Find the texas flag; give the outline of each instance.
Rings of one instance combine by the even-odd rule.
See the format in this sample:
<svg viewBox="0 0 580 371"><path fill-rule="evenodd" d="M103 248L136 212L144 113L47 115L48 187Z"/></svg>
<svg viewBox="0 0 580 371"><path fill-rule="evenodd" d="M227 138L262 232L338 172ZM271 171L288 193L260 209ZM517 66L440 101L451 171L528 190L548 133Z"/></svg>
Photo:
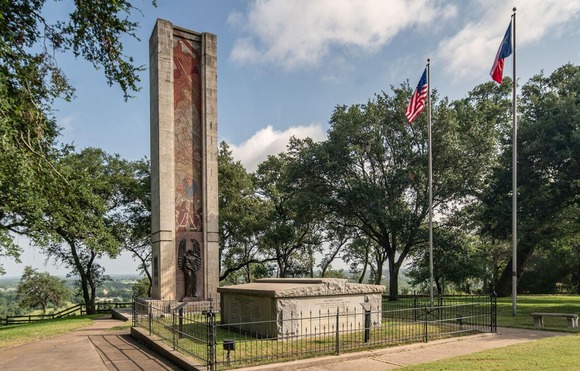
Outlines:
<svg viewBox="0 0 580 371"><path fill-rule="evenodd" d="M490 74L493 80L501 84L503 75L504 63L504 59L508 57L512 54L511 27L512 26L511 22L510 23L495 58L494 63L491 69Z"/></svg>

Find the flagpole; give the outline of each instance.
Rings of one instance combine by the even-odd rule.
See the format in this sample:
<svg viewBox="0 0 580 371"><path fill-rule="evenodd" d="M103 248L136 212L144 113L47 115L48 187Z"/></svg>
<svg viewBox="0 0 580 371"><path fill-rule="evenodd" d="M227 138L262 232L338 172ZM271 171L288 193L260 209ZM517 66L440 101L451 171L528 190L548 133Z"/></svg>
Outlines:
<svg viewBox="0 0 580 371"><path fill-rule="evenodd" d="M513 106L512 110L513 120L513 147L512 170L512 303L513 317L517 316L517 102L516 85L517 85L516 64L516 7L513 8L512 23L513 57L513 73L512 102Z"/></svg>
<svg viewBox="0 0 580 371"><path fill-rule="evenodd" d="M427 59L427 83L428 121L428 180L429 214L429 258L430 278L429 282L430 296L430 305L432 308L434 304L433 297L434 299L433 285L434 281L433 274L433 225L432 184L432 154L431 121L431 104L430 89L431 85L430 80L430 59Z"/></svg>

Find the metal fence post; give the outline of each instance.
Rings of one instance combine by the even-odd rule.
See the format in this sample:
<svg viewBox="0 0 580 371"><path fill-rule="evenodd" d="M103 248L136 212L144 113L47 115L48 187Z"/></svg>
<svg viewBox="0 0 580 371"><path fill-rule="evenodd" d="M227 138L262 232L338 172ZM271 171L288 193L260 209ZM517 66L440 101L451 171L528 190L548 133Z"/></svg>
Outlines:
<svg viewBox="0 0 580 371"><path fill-rule="evenodd" d="M367 343L370 341L370 337L371 319L371 311L365 309L364 312L364 327L365 325L364 334L364 342Z"/></svg>
<svg viewBox="0 0 580 371"><path fill-rule="evenodd" d="M152 316L153 318L152 309L152 303L149 303L148 318L148 322L149 334L151 337L152 333Z"/></svg>
<svg viewBox="0 0 580 371"><path fill-rule="evenodd" d="M416 293L416 291L413 296L413 305L414 311L413 309L414 319L412 320L417 321L418 319L418 297Z"/></svg>
<svg viewBox="0 0 580 371"><path fill-rule="evenodd" d="M337 355L340 354L340 350L339 333L339 307L337 307L336 316L336 338L335 351Z"/></svg>
<svg viewBox="0 0 580 371"><path fill-rule="evenodd" d="M205 312L206 316L207 326L207 347L208 349L207 353L208 360L207 369L211 371L215 371L217 366L216 353L216 327L215 314L210 306L209 310Z"/></svg>
<svg viewBox="0 0 580 371"><path fill-rule="evenodd" d="M493 291L490 297L491 305L491 319L490 324L491 322L491 332L496 334L497 330L497 294Z"/></svg>
<svg viewBox="0 0 580 371"><path fill-rule="evenodd" d="M176 348L176 320L175 311L172 311L172 341L173 349L175 352Z"/></svg>
<svg viewBox="0 0 580 371"><path fill-rule="evenodd" d="M136 309L135 296L133 296L132 301L132 327L136 327L137 325Z"/></svg>
<svg viewBox="0 0 580 371"><path fill-rule="evenodd" d="M427 343L428 341L428 312L427 303L424 308L424 313L425 311L424 318L424 342Z"/></svg>
<svg viewBox="0 0 580 371"><path fill-rule="evenodd" d="M180 308L178 312L179 314L179 327L178 325L179 333L179 339L183 338L183 319L184 313L183 308L184 307Z"/></svg>

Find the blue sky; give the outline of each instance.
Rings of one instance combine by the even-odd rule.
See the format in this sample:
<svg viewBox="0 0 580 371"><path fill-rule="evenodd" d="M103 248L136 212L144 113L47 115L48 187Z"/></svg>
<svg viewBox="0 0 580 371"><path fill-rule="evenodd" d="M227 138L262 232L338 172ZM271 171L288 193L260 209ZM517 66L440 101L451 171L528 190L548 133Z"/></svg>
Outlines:
<svg viewBox="0 0 580 371"><path fill-rule="evenodd" d="M517 6L517 38L518 78L521 83L543 70L547 74L567 62L580 64L580 0L467 0L463 1L395 0L273 0L251 1L219 0L159 0L155 9L149 0L137 0L133 3L143 13L135 12L131 18L141 24L137 34L140 41L130 38L124 39L124 53L133 56L137 64L148 68L148 40L157 18L165 19L180 27L216 34L218 39L218 138L229 143L236 157L251 171L269 155L283 151L290 135L324 140L331 112L336 105L364 103L376 93L409 80L412 86L416 84L425 66L427 57L431 59L431 85L442 95L457 100L478 84L490 81L489 72L498 47L509 23L512 7ZM97 147L131 160L149 156L149 89L148 70L141 74L141 91L125 103L119 87L108 87L102 73L87 62L60 54L57 59L76 89L76 99L71 102L57 102L54 112L62 129L61 143L75 143L78 148ZM55 274L65 273L51 263L44 265L44 257L21 237L19 241L25 249L21 265L0 257L8 276L19 276L27 264ZM126 255L114 261L103 261L108 273L132 273L136 264ZM66 16L68 3L60 2L44 10L52 19ZM512 76L511 57L506 63L506 75Z"/></svg>

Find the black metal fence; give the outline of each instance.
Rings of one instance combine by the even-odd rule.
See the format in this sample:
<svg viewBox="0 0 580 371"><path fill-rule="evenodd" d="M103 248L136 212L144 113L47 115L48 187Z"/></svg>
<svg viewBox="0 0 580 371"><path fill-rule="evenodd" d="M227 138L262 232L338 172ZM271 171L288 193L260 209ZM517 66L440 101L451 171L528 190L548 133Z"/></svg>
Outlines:
<svg viewBox="0 0 580 371"><path fill-rule="evenodd" d="M337 310L313 313L290 313L271 321L260 321L233 323L221 323L220 313L214 311L214 303L179 305L173 302L156 302L134 301L133 325L148 329L150 335L158 336L174 349L192 357L212 370L235 368L357 351L460 336L484 332L496 332L496 296L449 296L436 298L432 306L429 297L416 295L402 298L397 301L383 300L382 308L366 308L360 311L342 312Z"/></svg>

